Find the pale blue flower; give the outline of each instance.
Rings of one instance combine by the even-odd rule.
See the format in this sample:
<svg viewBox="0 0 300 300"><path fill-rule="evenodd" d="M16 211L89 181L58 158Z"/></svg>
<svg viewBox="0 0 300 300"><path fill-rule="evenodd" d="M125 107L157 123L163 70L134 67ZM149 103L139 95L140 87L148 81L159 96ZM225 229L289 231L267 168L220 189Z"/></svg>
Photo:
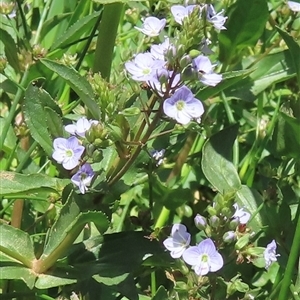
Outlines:
<svg viewBox="0 0 300 300"><path fill-rule="evenodd" d="M125 67L128 72L132 75L132 79L138 81L148 81L153 79L153 77L158 71L159 70L164 68L165 62L161 60L154 59L151 54L147 52L148 53L143 53L137 54L133 61L132 61L125 63Z"/></svg>
<svg viewBox="0 0 300 300"><path fill-rule="evenodd" d="M275 240L272 240L272 242L268 244L264 252L265 268L268 269L272 263L277 261L277 257L281 255L277 254L276 255L276 250L277 246Z"/></svg>
<svg viewBox="0 0 300 300"><path fill-rule="evenodd" d="M183 86L178 89L175 92L171 97L166 99L163 104L163 109L165 114L169 117L176 120L179 123L184 125L189 123L189 122L194 119L200 122L200 118L204 112L204 108L202 103L198 99L194 98L193 93L185 86Z"/></svg>
<svg viewBox="0 0 300 300"><path fill-rule="evenodd" d="M183 252L183 259L187 264L191 265L197 275L201 276L205 275L209 272L215 272L222 268L224 263L223 259L221 255L217 250L212 240L208 238L200 242L197 246L193 246L189 248Z"/></svg>
<svg viewBox="0 0 300 300"><path fill-rule="evenodd" d="M300 12L300 4L299 2L291 1L287 1L287 3L290 9L295 12Z"/></svg>
<svg viewBox="0 0 300 300"><path fill-rule="evenodd" d="M192 60L192 68L197 71L198 76L200 81L201 82L206 85L211 86L216 86L222 79L222 75L213 72L213 67L215 66L211 64L211 62L208 57L201 55L199 55L199 56Z"/></svg>
<svg viewBox="0 0 300 300"><path fill-rule="evenodd" d="M157 94L161 96L162 97L164 96L168 88L169 93L171 92L175 92L176 89L180 87L181 79L180 74L176 74L172 71L169 71L165 69L160 69L153 77L151 81L149 81L149 84L153 90L157 92Z"/></svg>
<svg viewBox="0 0 300 300"><path fill-rule="evenodd" d="M85 163L85 164L81 166L77 172L77 173L72 176L71 180L75 185L79 187L80 192L83 194L85 194L88 189L95 174L92 169L91 165L87 163Z"/></svg>
<svg viewBox="0 0 300 300"><path fill-rule="evenodd" d="M223 10L218 13L216 13L214 8L212 4L208 4L207 7L207 20L211 23L212 23L214 27L218 30L222 30L227 28L224 26L224 22L225 23L227 19L228 18L223 16L224 10Z"/></svg>
<svg viewBox="0 0 300 300"><path fill-rule="evenodd" d="M161 31L162 31L166 24L166 19L161 19L161 20L155 17L151 16L145 19L143 23L142 28L136 27L134 28L140 31L146 35L150 37L153 37L158 36Z"/></svg>
<svg viewBox="0 0 300 300"><path fill-rule="evenodd" d="M176 22L182 25L183 21L184 18L188 17L197 6L200 7L199 5L189 5L185 7L186 6L178 5L173 5L171 8L171 12ZM200 10L201 12L201 9Z"/></svg>
<svg viewBox="0 0 300 300"><path fill-rule="evenodd" d="M191 236L187 231L187 229L184 225L180 224L174 224L171 231L171 236L165 240L164 241L163 243L167 250L171 251L170 255L174 258L180 258L186 249L189 245L190 244Z"/></svg>
<svg viewBox="0 0 300 300"><path fill-rule="evenodd" d="M76 123L74 124L66 125L65 128L66 131L71 134L81 136L79 137L84 137L87 130L88 131L92 125L93 124L98 124L98 121L94 120L88 120L87 118L83 117L79 119L78 119Z"/></svg>
<svg viewBox="0 0 300 300"><path fill-rule="evenodd" d="M233 204L233 205L236 210L233 216L233 219L235 219L241 224L247 224L251 216L249 212L244 211L244 208L239 208L238 204Z"/></svg>
<svg viewBox="0 0 300 300"><path fill-rule="evenodd" d="M75 137L73 136L67 139L63 138L56 138L53 142L54 151L52 155L53 159L54 159L60 164L62 164L65 169L70 170L76 167L79 163L79 161L85 149L81 144L80 146L79 140Z"/></svg>
<svg viewBox="0 0 300 300"><path fill-rule="evenodd" d="M170 39L167 37L166 37L163 43L157 44L155 44L151 45L150 52L154 59L158 59L164 61L165 59L165 55L167 51L171 48L175 48L173 47L175 46L170 43Z"/></svg>

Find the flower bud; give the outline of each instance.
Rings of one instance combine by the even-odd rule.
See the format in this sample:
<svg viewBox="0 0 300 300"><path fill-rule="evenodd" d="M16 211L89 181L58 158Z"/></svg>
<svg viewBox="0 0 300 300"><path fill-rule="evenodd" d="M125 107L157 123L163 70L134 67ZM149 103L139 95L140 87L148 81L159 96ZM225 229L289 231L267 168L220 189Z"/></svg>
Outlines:
<svg viewBox="0 0 300 300"><path fill-rule="evenodd" d="M229 225L229 229L234 230L236 229L239 224L239 223L238 219L234 219L230 221Z"/></svg>
<svg viewBox="0 0 300 300"><path fill-rule="evenodd" d="M183 69L187 67L191 62L192 60L190 56L188 55L184 55L180 60L180 67Z"/></svg>
<svg viewBox="0 0 300 300"><path fill-rule="evenodd" d="M220 225L220 221L219 217L215 216L211 216L209 221L211 226L211 227L216 228Z"/></svg>
<svg viewBox="0 0 300 300"><path fill-rule="evenodd" d="M199 214L197 214L194 219L195 225L199 230L205 230L206 226L207 226L207 222L206 218L202 216Z"/></svg>
<svg viewBox="0 0 300 300"><path fill-rule="evenodd" d="M189 55L192 59L197 57L202 53L198 50L194 49L190 51L189 50Z"/></svg>
<svg viewBox="0 0 300 300"><path fill-rule="evenodd" d="M15 6L15 1L6 0L2 0L0 3L0 14L8 15L8 14L12 13L13 10Z"/></svg>
<svg viewBox="0 0 300 300"><path fill-rule="evenodd" d="M216 209L214 207L210 206L209 207L208 205L207 210L209 214L209 215L214 216L217 214Z"/></svg>
<svg viewBox="0 0 300 300"><path fill-rule="evenodd" d="M233 231L227 231L229 232L225 232L225 234L223 236L223 240L224 242L229 244L235 241L237 237L236 236L235 232Z"/></svg>
<svg viewBox="0 0 300 300"><path fill-rule="evenodd" d="M232 217L232 213L231 209L230 209L227 207L223 207L221 210L221 214L227 218L228 218L228 219Z"/></svg>
<svg viewBox="0 0 300 300"><path fill-rule="evenodd" d="M237 243L235 245L235 249L240 250L244 248L249 242L250 236L249 234L245 234L245 235L238 239Z"/></svg>

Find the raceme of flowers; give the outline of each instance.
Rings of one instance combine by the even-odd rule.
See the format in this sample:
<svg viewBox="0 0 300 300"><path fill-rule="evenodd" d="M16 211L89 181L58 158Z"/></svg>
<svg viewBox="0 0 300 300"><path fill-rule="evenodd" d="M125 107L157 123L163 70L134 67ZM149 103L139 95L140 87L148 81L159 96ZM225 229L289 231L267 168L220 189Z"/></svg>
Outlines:
<svg viewBox="0 0 300 300"><path fill-rule="evenodd" d="M217 249L216 246L211 238L207 238L201 241L198 245L190 246L191 239L191 235L187 230L186 226L179 224L174 224L172 227L170 237L164 240L163 244L168 251L170 251L171 258L177 259L182 258L185 263L191 266L197 276L202 276L206 275L210 272L217 272L223 267L224 261L222 256ZM276 254L277 245L274 239L272 242L268 244L263 253L263 258L265 262L265 268L268 270L272 263L277 261L278 254ZM195 224L199 230L203 230L207 225L206 219L198 214L195 218ZM228 232L228 237L234 233L232 232Z"/></svg>
<svg viewBox="0 0 300 300"><path fill-rule="evenodd" d="M159 44L152 44L148 52L136 54L132 61L125 62L125 69L130 74L132 79L139 82L146 82L150 89L160 97L163 101L163 110L165 115L175 120L179 123L185 125L194 120L199 122L204 112L204 108L200 100L196 99L193 95L192 91L184 84L180 69L185 68L193 79L198 81L207 86L215 86L222 81L222 75L218 74L214 72L214 66L208 57L202 54L191 58L188 54L184 54L180 60L181 66L170 63L170 59L174 58L178 52L177 46L171 41L169 37L165 37L164 41ZM176 22L182 26L185 18L188 18L195 8L199 7L199 19L203 13L206 18L207 22L212 24L218 30L226 29L224 25L227 18L223 16L223 11L216 13L213 5L191 5L187 6L175 5L171 7L171 12ZM166 19L159 19L155 17L148 17L144 19L142 27L134 27L138 30L148 36L153 37L158 36L166 25ZM210 41L205 38L199 41L199 48L203 54L211 54L212 52L209 48Z"/></svg>
<svg viewBox="0 0 300 300"><path fill-rule="evenodd" d="M63 138L61 137L54 139L53 144L54 151L52 157L57 163L62 164L63 168L67 170L71 170L79 166L79 170L72 176L71 180L75 186L77 186L82 194L85 194L87 191L95 174L92 169L91 165L88 162L80 166L81 159L84 152L85 148L82 144L82 139L84 139L86 132L91 128L92 124L98 124L98 121L94 120L88 120L84 117L82 117L74 124L66 125L65 128L66 131L72 135L68 138Z"/></svg>

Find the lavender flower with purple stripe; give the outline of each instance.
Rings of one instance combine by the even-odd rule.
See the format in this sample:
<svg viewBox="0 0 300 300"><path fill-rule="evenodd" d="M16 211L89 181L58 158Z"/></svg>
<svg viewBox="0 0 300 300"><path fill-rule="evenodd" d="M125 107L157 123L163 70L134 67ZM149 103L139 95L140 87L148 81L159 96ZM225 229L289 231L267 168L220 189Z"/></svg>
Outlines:
<svg viewBox="0 0 300 300"><path fill-rule="evenodd" d="M172 96L164 101L163 106L164 113L169 117L176 120L179 123L184 125L189 123L190 121L194 119L198 121L204 112L204 108L202 103L198 99L194 98L194 96L190 89L185 86L178 88Z"/></svg>
<svg viewBox="0 0 300 300"><path fill-rule="evenodd" d="M81 193L84 194L85 194L88 189L95 174L90 164L86 163L80 167L76 174L73 175L71 179L74 185L78 186Z"/></svg>

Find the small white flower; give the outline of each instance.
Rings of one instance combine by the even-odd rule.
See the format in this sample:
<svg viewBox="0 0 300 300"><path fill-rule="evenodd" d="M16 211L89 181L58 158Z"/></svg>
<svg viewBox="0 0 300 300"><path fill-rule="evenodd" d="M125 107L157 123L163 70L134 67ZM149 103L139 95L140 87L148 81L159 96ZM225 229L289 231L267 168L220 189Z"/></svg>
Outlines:
<svg viewBox="0 0 300 300"><path fill-rule="evenodd" d="M166 19L161 19L161 20L155 17L151 16L145 19L143 24L142 27L143 28L135 27L135 28L140 31L146 35L150 37L154 37L159 35L163 28L165 27L166 23Z"/></svg>
<svg viewBox="0 0 300 300"><path fill-rule="evenodd" d="M75 124L66 125L65 128L65 130L71 134L81 136L79 137L83 137L85 136L85 132L89 130L93 123L94 124L98 124L98 121L94 120L88 120L84 117L83 117L79 119L78 120Z"/></svg>
<svg viewBox="0 0 300 300"><path fill-rule="evenodd" d="M163 243L167 250L171 251L170 255L174 258L177 258L181 257L183 253L189 245L190 243L191 236L187 231L186 227L184 225L180 224L174 224L171 231L171 237L167 238Z"/></svg>
<svg viewBox="0 0 300 300"><path fill-rule="evenodd" d="M290 9L295 12L300 12L300 4L299 2L291 1L287 1L287 3Z"/></svg>
<svg viewBox="0 0 300 300"><path fill-rule="evenodd" d="M281 255L277 254L276 255L276 250L277 246L275 240L272 240L272 242L268 244L264 252L265 268L268 269L272 263L277 261L277 257Z"/></svg>
<svg viewBox="0 0 300 300"><path fill-rule="evenodd" d="M155 44L151 45L150 52L152 54L153 58L161 60L165 60L165 56L164 56L167 51L170 47L174 47L170 42L169 38L167 37L166 37L163 43L159 44Z"/></svg>

